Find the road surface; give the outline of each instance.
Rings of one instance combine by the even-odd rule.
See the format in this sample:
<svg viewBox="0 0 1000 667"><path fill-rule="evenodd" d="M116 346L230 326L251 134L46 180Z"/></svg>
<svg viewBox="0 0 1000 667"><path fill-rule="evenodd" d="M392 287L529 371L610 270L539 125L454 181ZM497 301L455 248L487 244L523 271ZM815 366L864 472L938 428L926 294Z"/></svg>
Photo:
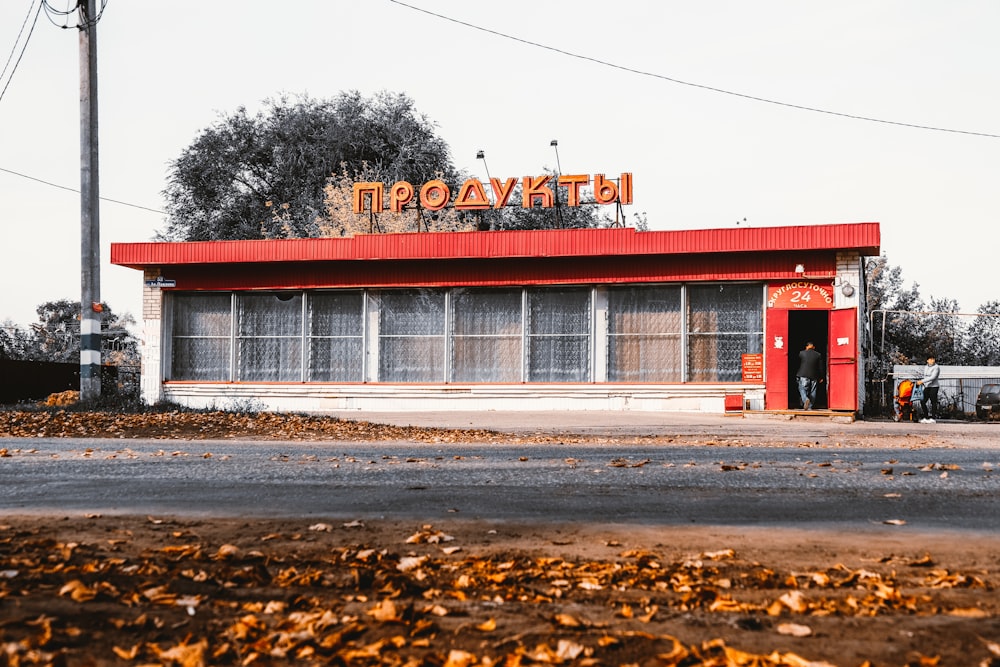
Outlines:
<svg viewBox="0 0 1000 667"><path fill-rule="evenodd" d="M0 439L8 454L0 459L0 513L57 515L118 514L242 517L313 517L332 520L411 518L430 521L445 518L525 521L627 523L654 525L754 525L843 530L892 525L922 530L1000 531L1000 448L974 446L913 448L660 446L362 443L311 443L78 439Z"/></svg>

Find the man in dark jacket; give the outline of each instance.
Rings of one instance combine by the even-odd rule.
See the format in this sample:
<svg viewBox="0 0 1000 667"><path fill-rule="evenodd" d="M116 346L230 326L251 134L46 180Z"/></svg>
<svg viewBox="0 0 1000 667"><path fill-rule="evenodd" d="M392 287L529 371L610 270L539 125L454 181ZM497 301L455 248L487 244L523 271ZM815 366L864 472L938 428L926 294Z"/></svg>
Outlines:
<svg viewBox="0 0 1000 667"><path fill-rule="evenodd" d="M796 374L798 387L803 409L808 410L815 407L818 387L819 383L823 381L825 375L823 371L822 356L815 348L813 342L808 342L803 350L799 352L800 365Z"/></svg>

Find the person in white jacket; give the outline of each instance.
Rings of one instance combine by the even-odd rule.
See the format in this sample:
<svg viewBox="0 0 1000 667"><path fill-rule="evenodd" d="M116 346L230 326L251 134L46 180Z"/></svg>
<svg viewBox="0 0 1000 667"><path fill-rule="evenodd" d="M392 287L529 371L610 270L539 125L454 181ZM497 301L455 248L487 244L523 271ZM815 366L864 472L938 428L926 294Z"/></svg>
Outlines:
<svg viewBox="0 0 1000 667"><path fill-rule="evenodd" d="M938 399L940 368L937 364L933 356L929 356L927 360L927 364L923 370L923 375L921 379L917 381L917 385L924 386L923 398L921 400L922 412L926 416L919 421L922 423L936 423L936 417L938 413ZM928 412L928 401L931 405L931 410Z"/></svg>

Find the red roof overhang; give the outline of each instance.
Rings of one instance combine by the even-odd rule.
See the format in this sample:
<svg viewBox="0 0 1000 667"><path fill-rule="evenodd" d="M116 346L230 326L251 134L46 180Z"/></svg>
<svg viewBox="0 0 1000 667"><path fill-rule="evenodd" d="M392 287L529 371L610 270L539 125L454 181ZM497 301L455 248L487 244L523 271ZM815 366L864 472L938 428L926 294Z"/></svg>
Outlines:
<svg viewBox="0 0 1000 667"><path fill-rule="evenodd" d="M180 242L112 243L111 263L137 269L152 267L240 264L244 265L307 262L434 260L636 256L765 253L800 251L855 251L864 256L880 255L880 230L878 222L824 225L639 232L631 228L481 232L441 232L363 235L347 238L311 238L307 239Z"/></svg>

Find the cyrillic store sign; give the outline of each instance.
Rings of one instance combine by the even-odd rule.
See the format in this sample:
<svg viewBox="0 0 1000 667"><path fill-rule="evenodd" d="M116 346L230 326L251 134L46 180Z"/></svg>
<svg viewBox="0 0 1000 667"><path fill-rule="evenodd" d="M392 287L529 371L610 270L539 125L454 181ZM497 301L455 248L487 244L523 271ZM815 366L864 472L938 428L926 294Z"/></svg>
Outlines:
<svg viewBox="0 0 1000 667"><path fill-rule="evenodd" d="M481 210L507 207L519 179L511 177L504 180L491 178L489 183L493 196L493 201L488 197L483 182L478 179L468 179L462 184L454 198L447 184L440 180L428 181L417 191L411 183L400 180L388 188L390 210L397 213L419 196L419 207L432 211L440 210L452 203L457 210ZM565 188L565 195L558 198L559 203L572 207L579 206L581 189L592 184L590 175L559 175L556 184L550 185L553 175L527 176L522 178L521 207L531 208L537 205L547 209L555 206L556 194L553 188ZM593 175L593 193L596 204L632 204L632 173L621 173L618 183L602 174ZM367 209L377 214L385 209L385 184L380 182L361 182L353 184L353 213L363 213Z"/></svg>
<svg viewBox="0 0 1000 667"><path fill-rule="evenodd" d="M833 289L831 284L819 284L808 279L784 283L769 285L767 306L771 308L788 309L832 309L834 305Z"/></svg>

